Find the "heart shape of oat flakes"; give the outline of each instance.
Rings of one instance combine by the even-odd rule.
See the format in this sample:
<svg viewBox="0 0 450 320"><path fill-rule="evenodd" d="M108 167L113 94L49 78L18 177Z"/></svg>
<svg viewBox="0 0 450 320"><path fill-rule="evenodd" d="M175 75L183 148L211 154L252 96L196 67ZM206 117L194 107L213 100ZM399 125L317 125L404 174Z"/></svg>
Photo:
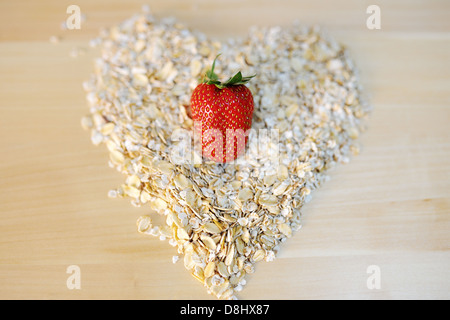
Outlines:
<svg viewBox="0 0 450 320"><path fill-rule="evenodd" d="M145 205L166 216L165 225L153 226L149 215L138 218L138 232L166 238L184 257L184 265L212 294L221 299L235 298L235 292L241 290L247 273L253 273L256 261L273 261L281 244L300 227L300 208L311 198L310 193L325 181L327 169L339 162L347 162L351 154L359 151L355 141L363 127L370 108L361 99L360 87L352 62L344 48L317 29L294 26L290 28L253 28L245 39L233 39L226 42L212 41L202 34L189 29L172 19L157 20L149 14L137 15L115 27L104 31L93 43L101 46L101 58L96 60L95 71L90 80L84 83L91 112L81 123L90 131L93 144L105 144L110 153L110 165L127 176L125 183L115 190L110 191L110 196L127 196L135 206ZM192 142L192 121L186 111L192 90L219 52L221 57L216 69L220 74L231 75L240 70L245 74L258 74L248 86L254 95L255 111L247 153L231 163L223 164L203 161Z"/></svg>

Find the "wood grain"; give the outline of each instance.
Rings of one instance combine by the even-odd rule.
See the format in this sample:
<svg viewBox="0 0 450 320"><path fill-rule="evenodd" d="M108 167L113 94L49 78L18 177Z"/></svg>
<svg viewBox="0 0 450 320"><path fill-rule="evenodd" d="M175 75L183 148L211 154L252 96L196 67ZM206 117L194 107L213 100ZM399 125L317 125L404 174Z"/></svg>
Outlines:
<svg viewBox="0 0 450 320"><path fill-rule="evenodd" d="M365 90L374 107L368 130L361 138L362 154L330 172L332 179L313 195L313 200L303 210L304 227L282 248L279 258L272 263L259 263L239 298L249 299L450 299L450 94L450 26L448 1L376 1L381 8L382 30L368 30L365 24L368 1L181 1L148 1L156 17L171 15L217 39L243 35L251 25L289 25L295 18L306 24L321 24L349 48L360 71ZM87 18L80 30L60 30L69 1L4 1L0 3L0 155L0 299L212 299L201 285L188 274L181 263L172 264L171 257L177 252L166 243L137 234L135 224L137 217L148 212L148 208L133 208L127 200L107 199L107 191L121 183L123 177L108 167L106 149L94 147L80 125L80 119L88 110L81 84L92 72L92 61L99 53L88 47L88 42L103 27L112 26L140 10L144 1L76 1ZM69 290L66 285L68 265L78 265L81 270L81 290ZM369 290L366 284L369 265L378 265L381 271L381 289ZM72 59L68 54L75 47L86 48L86 54ZM63 37L57 46L48 42L52 35Z"/></svg>

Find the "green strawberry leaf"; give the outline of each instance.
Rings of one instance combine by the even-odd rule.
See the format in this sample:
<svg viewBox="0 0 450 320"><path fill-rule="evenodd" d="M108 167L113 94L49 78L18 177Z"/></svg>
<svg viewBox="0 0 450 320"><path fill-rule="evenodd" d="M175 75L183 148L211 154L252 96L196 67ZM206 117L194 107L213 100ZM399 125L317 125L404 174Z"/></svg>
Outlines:
<svg viewBox="0 0 450 320"><path fill-rule="evenodd" d="M240 71L223 83L222 82L218 80L218 76L214 73L215 64L217 59L220 55L219 53L214 60L211 69L206 72L206 78L208 79L203 79L203 83L215 85L217 88L222 89L228 86L238 85L242 85L245 84L251 80L251 79L257 75L255 75L244 77L242 75L241 71Z"/></svg>
<svg viewBox="0 0 450 320"><path fill-rule="evenodd" d="M225 86L230 85L234 85L241 82L242 80L242 75L240 71L239 72L229 79L224 83Z"/></svg>
<svg viewBox="0 0 450 320"><path fill-rule="evenodd" d="M215 64L217 59L220 55L219 53L214 60L212 66L212 68L206 72L206 76L211 80L218 80L218 76L214 73Z"/></svg>

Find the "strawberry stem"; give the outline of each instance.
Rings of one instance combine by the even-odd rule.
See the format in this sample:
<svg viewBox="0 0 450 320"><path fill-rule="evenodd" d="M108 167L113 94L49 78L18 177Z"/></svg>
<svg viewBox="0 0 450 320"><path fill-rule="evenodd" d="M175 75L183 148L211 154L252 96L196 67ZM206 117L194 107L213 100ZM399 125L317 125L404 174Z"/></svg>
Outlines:
<svg viewBox="0 0 450 320"><path fill-rule="evenodd" d="M241 71L237 72L233 77L230 77L227 81L223 82L221 82L218 78L217 74L214 73L215 64L217 59L220 55L219 53L214 60L211 69L206 72L206 79L203 79L202 83L210 84L214 84L217 88L222 89L229 86L238 85L243 85L249 82L252 78L256 76L256 74L251 76L243 77Z"/></svg>

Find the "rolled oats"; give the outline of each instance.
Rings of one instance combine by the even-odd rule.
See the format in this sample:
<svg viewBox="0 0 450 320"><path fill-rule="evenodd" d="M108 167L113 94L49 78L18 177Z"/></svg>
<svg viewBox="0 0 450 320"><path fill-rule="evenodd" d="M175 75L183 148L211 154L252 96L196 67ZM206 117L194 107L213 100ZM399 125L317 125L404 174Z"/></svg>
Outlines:
<svg viewBox="0 0 450 320"><path fill-rule="evenodd" d="M146 11L103 33L92 43L101 47L102 55L96 61L91 79L83 84L91 112L80 121L83 128L90 131L93 145L106 144L110 157L110 165L126 175L125 183L111 193L111 197L128 197L136 207L143 204L166 217L166 224L154 227L149 216L141 216L136 223L138 231L168 240L184 258L184 266L217 298L232 299L245 283L245 275L254 272L254 262L273 260L281 243L301 227L301 208L311 197L310 193L327 180L326 170L338 162L347 162L351 154L359 150L355 140L359 137L371 108L363 102L355 69L346 49L318 29L298 26L287 28L252 28L246 38L222 43L209 41L203 34L190 30L172 19L158 20ZM254 95L255 109L252 126L258 139L250 134L248 154L232 163L222 164L202 160L197 150L184 140L174 138L176 132L193 132L193 122L187 113L191 93L208 65L221 53L219 72L232 75L234 67L246 74L258 74L248 86ZM191 155L190 161L180 164L173 150L174 146ZM271 128L279 141L271 142ZM189 134L184 134L189 143L194 138Z"/></svg>

